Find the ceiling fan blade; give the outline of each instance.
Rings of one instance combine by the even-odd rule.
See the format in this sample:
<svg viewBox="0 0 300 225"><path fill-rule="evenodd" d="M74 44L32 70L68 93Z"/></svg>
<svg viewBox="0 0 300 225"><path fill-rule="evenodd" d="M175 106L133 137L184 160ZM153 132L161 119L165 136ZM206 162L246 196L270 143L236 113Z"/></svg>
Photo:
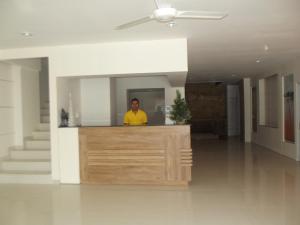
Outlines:
<svg viewBox="0 0 300 225"><path fill-rule="evenodd" d="M167 3L164 3L159 0L153 0L155 1L156 9L165 8L171 8L172 7L171 4Z"/></svg>
<svg viewBox="0 0 300 225"><path fill-rule="evenodd" d="M114 29L119 30L130 28L134 26L138 25L151 21L153 18L152 14L151 16L149 16L135 20L121 25L116 27L116 28Z"/></svg>
<svg viewBox="0 0 300 225"><path fill-rule="evenodd" d="M212 20L220 20L224 18L229 15L227 13L219 12L201 11L177 11L177 15L176 18L189 19L195 19Z"/></svg>
<svg viewBox="0 0 300 225"><path fill-rule="evenodd" d="M159 9L160 8L159 5L158 0L154 0L155 2L156 8Z"/></svg>

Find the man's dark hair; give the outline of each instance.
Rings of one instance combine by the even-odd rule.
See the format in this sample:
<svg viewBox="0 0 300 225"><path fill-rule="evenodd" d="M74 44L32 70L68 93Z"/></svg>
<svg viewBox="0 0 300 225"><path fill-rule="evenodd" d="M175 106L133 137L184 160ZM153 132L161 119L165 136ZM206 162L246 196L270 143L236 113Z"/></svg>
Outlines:
<svg viewBox="0 0 300 225"><path fill-rule="evenodd" d="M131 98L131 103L135 101L139 103L139 100L137 98L133 98L132 100Z"/></svg>

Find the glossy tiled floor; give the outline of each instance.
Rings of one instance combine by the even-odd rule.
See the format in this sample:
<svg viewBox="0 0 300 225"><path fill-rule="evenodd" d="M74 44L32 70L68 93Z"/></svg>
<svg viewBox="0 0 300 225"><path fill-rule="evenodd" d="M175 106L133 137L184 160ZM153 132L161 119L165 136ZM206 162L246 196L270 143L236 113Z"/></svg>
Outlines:
<svg viewBox="0 0 300 225"><path fill-rule="evenodd" d="M223 141L210 141L193 142L195 165L193 169L193 182L188 189L164 187L124 186L36 185L0 185L0 225L128 225L251 225L300 225L300 165L294 161L283 157L257 146L240 144L237 140Z"/></svg>

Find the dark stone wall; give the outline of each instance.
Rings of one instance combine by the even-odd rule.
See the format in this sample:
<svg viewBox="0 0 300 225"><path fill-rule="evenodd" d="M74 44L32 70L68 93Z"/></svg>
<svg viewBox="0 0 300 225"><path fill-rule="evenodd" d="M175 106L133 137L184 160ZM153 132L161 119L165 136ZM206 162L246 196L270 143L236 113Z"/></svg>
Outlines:
<svg viewBox="0 0 300 225"><path fill-rule="evenodd" d="M217 135L220 137L227 137L227 115L226 98L227 100L226 84L218 82L214 83L186 84L185 90L186 94L186 100L189 106L190 111L192 116L191 123L191 128L193 133L212 133Z"/></svg>

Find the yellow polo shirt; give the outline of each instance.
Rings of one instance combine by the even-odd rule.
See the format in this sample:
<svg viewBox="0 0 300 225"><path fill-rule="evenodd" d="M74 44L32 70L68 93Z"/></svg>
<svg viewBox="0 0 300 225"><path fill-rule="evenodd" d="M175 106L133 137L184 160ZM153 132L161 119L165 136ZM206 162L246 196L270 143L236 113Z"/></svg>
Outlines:
<svg viewBox="0 0 300 225"><path fill-rule="evenodd" d="M135 114L132 110L131 110L126 113L124 117L124 124L133 125L144 125L148 122L147 119L147 115L144 111L139 109Z"/></svg>

